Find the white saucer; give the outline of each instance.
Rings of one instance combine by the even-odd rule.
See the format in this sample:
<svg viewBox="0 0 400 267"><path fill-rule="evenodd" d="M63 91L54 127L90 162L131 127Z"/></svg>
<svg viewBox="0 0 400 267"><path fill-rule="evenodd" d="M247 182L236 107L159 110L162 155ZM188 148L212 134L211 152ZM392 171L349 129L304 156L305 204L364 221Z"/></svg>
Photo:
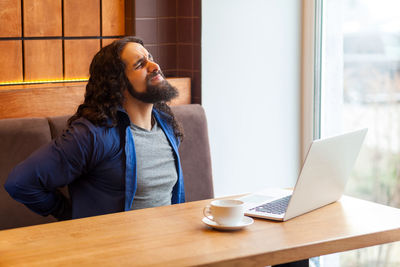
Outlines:
<svg viewBox="0 0 400 267"><path fill-rule="evenodd" d="M243 228L254 223L254 220L250 217L244 216L242 222L238 225L231 226L227 225L220 225L206 217L205 216L202 220L202 222L211 227L216 229L223 230L238 230Z"/></svg>

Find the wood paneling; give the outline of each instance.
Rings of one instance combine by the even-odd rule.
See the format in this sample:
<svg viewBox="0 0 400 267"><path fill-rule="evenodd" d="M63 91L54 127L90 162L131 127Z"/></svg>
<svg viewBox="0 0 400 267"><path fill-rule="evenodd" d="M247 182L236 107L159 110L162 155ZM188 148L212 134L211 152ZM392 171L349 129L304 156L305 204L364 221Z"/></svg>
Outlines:
<svg viewBox="0 0 400 267"><path fill-rule="evenodd" d="M62 40L24 40L25 59L25 80L28 81L36 80L59 79L63 79L62 48Z"/></svg>
<svg viewBox="0 0 400 267"><path fill-rule="evenodd" d="M62 36L62 23L61 4L61 0L23 0L24 8L23 6L24 12L23 11L24 18L24 35L29 37L32 36Z"/></svg>
<svg viewBox="0 0 400 267"><path fill-rule="evenodd" d="M83 102L84 96L84 87L81 85L66 85L65 87L41 88L34 88L11 90L0 90L0 102L9 104L0 106L0 118L2 118L42 117L72 114L75 112L78 105Z"/></svg>
<svg viewBox="0 0 400 267"><path fill-rule="evenodd" d="M124 20L125 12L125 0L102 0L102 36L125 35L125 18Z"/></svg>
<svg viewBox="0 0 400 267"><path fill-rule="evenodd" d="M21 0L0 0L0 37L17 37L21 36L22 31L21 30Z"/></svg>
<svg viewBox="0 0 400 267"><path fill-rule="evenodd" d="M102 39L102 47L108 46L107 45L112 43L114 41L119 39L117 38L114 38L110 39Z"/></svg>
<svg viewBox="0 0 400 267"><path fill-rule="evenodd" d="M100 48L100 40L96 39L91 39L87 40L65 40L64 46L65 70L65 79L78 78L85 78L89 77L89 67L92 59L95 54Z"/></svg>
<svg viewBox="0 0 400 267"><path fill-rule="evenodd" d="M123 34L133 36L135 35L135 0L125 0L125 24L125 33Z"/></svg>
<svg viewBox="0 0 400 267"><path fill-rule="evenodd" d="M0 119L9 118L32 117L43 117L50 116L69 115L74 113L79 104L83 103L86 84L86 82L78 83L54 84L33 85L15 86L4 86L0 87L0 103L8 103L8 105L0 105ZM175 99L170 103L171 105L190 104L190 79L186 78L169 78L168 81L178 89L179 97Z"/></svg>
<svg viewBox="0 0 400 267"><path fill-rule="evenodd" d="M0 68L0 82L11 81L23 81L22 58L22 41L16 40L11 40L9 41L0 41L0 57L1 61Z"/></svg>
<svg viewBox="0 0 400 267"><path fill-rule="evenodd" d="M102 46L106 46L116 39L93 40L93 36L99 37L103 36L112 37L125 35L125 22L127 17L131 22L129 32L134 32L134 0L22 0L0 0L0 37L12 38L17 37L35 37L34 40L28 40L16 42L10 42L2 41L0 54L1 58L0 82L16 81L28 81L48 79L54 79L73 78L87 76L87 66L96 51ZM79 36L80 40L73 40L63 37L72 37ZM26 76L22 77L24 69ZM61 44L65 44L64 51Z"/></svg>
<svg viewBox="0 0 400 267"><path fill-rule="evenodd" d="M191 102L191 79L189 78L168 78L169 83L175 87L178 91L179 92L179 96L171 101L170 105L177 105L190 104Z"/></svg>
<svg viewBox="0 0 400 267"><path fill-rule="evenodd" d="M68 0L64 2L64 36L100 36L100 0Z"/></svg>

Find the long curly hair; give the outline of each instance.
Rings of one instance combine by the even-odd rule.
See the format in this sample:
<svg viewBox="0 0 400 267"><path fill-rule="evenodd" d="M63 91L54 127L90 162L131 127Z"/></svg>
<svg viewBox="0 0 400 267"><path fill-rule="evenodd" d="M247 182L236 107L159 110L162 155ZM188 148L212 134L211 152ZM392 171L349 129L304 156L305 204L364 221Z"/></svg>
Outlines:
<svg viewBox="0 0 400 267"><path fill-rule="evenodd" d="M136 37L129 36L118 40L102 48L94 57L90 65L90 77L86 87L84 103L79 106L76 112L68 121L69 125L78 118L83 117L87 119L97 126L115 127L118 123L117 112L119 107L122 107L124 100L123 91L126 90L129 81L125 74L125 65L120 56L123 49L130 41L144 45L142 40ZM164 102L158 102L154 104L154 108L165 114L164 118L173 128L175 136L183 141L183 131L180 125L176 120L169 106Z"/></svg>

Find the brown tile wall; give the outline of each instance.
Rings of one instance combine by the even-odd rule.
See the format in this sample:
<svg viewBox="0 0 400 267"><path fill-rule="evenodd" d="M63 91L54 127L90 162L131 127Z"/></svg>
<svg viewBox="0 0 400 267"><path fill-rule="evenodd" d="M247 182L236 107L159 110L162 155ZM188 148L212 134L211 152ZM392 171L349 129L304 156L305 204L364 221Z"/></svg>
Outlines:
<svg viewBox="0 0 400 267"><path fill-rule="evenodd" d="M29 37L57 36L61 36L62 32L62 10L61 1L47 0L38 1L36 0L23 0L23 18L24 24L23 26L24 36Z"/></svg>
<svg viewBox="0 0 400 267"><path fill-rule="evenodd" d="M201 103L201 0L89 0L85 1L75 0L0 0L0 37L0 56L7 64L7 68L0 66L0 83L15 81L26 81L52 79L84 78L88 75L87 71L92 55L101 47L109 43L119 36L134 34L144 39L145 45L160 65L167 77L190 77L192 82L192 103Z"/></svg>
<svg viewBox="0 0 400 267"><path fill-rule="evenodd" d="M69 0L64 2L64 36L100 36L100 6L97 0L87 0L83 1L79 0ZM87 11L90 10L90 12Z"/></svg>
<svg viewBox="0 0 400 267"><path fill-rule="evenodd" d="M0 28L0 37L17 37L21 36L21 0L2 0L0 3L0 25L2 25Z"/></svg>
<svg viewBox="0 0 400 267"><path fill-rule="evenodd" d="M135 35L143 39L146 47L156 60L167 77L190 77L192 81L192 90L191 94L192 98L192 103L201 103L201 0L135 0L135 22L134 20Z"/></svg>
<svg viewBox="0 0 400 267"><path fill-rule="evenodd" d="M62 40L45 40L24 40L24 51L25 79L26 81L45 80L59 79L63 77L62 47Z"/></svg>
<svg viewBox="0 0 400 267"><path fill-rule="evenodd" d="M97 52L100 48L100 40L96 39L87 39L83 40L64 40L64 74L66 79L83 79L89 76L89 66L92 59Z"/></svg>
<svg viewBox="0 0 400 267"><path fill-rule="evenodd" d="M125 35L125 21L124 17L125 13L125 0L102 0L102 36L121 36Z"/></svg>
<svg viewBox="0 0 400 267"><path fill-rule="evenodd" d="M78 78L83 79L88 78L89 65L95 53L103 46L120 37L125 35L125 2L130 3L130 9L134 0L10 0L0 0L0 56L5 64L0 65L0 86L9 83L40 82L44 80L65 80Z"/></svg>
<svg viewBox="0 0 400 267"><path fill-rule="evenodd" d="M22 41L18 40L9 40L0 42L0 56L1 60L0 71L0 81L19 81L23 79L22 62Z"/></svg>

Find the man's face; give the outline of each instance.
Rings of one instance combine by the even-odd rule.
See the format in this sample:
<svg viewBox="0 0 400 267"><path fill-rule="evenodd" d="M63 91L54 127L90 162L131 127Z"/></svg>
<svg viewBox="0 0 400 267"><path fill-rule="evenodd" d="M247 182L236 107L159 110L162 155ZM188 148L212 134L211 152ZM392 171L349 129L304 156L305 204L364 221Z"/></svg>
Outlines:
<svg viewBox="0 0 400 267"><path fill-rule="evenodd" d="M149 103L155 103L161 101L168 101L177 96L178 94L175 88L172 87L165 79L160 69L158 64L154 62L152 57L146 49L141 44L131 42L126 44L121 54L121 58L125 65L125 74L129 81L131 86L128 85L127 89L132 96L141 101Z"/></svg>

